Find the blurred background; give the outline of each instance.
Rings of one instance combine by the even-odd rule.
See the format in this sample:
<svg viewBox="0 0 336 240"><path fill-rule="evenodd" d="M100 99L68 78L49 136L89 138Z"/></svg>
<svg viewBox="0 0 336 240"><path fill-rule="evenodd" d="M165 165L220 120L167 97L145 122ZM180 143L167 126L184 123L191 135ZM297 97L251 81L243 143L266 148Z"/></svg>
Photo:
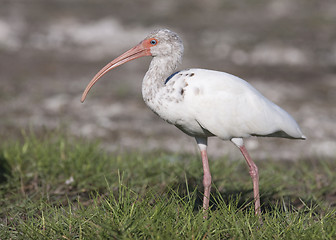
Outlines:
<svg viewBox="0 0 336 240"><path fill-rule="evenodd" d="M87 84L99 69L110 61L142 40L149 32L160 27L168 28L178 33L184 41L185 53L181 69L193 67L205 68L228 72L246 80L271 100L289 112L297 121L308 139L304 141L251 138L246 142L252 157L262 159L335 158L336 152L336 2L332 0L261 0L245 1L223 0L135 1L113 0L0 0L0 131L1 141L19 137L23 129L31 129L36 132L42 132L46 129L65 129L71 135L100 140L104 148L111 151L143 151L160 150L197 153L197 149L194 140L160 119L144 105L141 95L141 83L151 58L133 61L110 72L95 85L84 104L80 104L80 97ZM240 157L239 151L231 144L211 138L209 150L211 156L230 155Z"/></svg>

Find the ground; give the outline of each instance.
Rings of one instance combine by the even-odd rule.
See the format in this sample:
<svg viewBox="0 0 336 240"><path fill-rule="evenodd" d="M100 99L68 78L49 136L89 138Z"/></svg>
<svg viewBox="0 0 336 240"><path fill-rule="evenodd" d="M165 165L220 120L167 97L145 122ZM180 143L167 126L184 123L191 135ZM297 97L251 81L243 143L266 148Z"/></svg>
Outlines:
<svg viewBox="0 0 336 240"><path fill-rule="evenodd" d="M336 34L334 30L336 18L336 3L331 0L290 1L262 0L246 2L212 0L208 1L135 1L63 1L59 0L39 1L6 0L1 2L0 17L0 115L0 135L3 140L19 136L22 130L31 128L35 131L65 127L70 134L92 139L100 139L107 150L118 151L164 149L168 151L197 153L194 140L160 119L144 105L141 95L141 82L151 58L134 61L112 71L93 88L84 104L80 104L80 96L86 85L98 70L111 60L140 41L151 31L159 27L171 28L181 36L185 45L185 56L181 68L198 67L228 72L247 80L267 97L290 113L298 122L308 139L304 141L250 138L246 143L253 158L263 159L336 158L336 129L334 124L336 119ZM211 138L209 151L212 156L228 155L239 156L239 151L230 144Z"/></svg>

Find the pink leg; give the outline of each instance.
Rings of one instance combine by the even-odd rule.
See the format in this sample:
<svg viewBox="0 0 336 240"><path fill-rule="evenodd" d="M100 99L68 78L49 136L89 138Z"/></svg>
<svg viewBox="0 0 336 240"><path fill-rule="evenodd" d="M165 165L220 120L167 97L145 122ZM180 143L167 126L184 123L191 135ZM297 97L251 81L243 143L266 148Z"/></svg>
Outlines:
<svg viewBox="0 0 336 240"><path fill-rule="evenodd" d="M202 161L203 167L203 184L204 188L203 207L203 211L205 211L209 209L209 204L211 185L211 174L210 172L207 154L206 148L207 150L207 138L196 138L197 143L201 152ZM207 218L207 214L205 212L204 218Z"/></svg>
<svg viewBox="0 0 336 240"><path fill-rule="evenodd" d="M207 154L206 150L202 150L201 152L203 168L204 175L203 178L204 193L203 202L203 209L206 210L209 208L209 204L211 185L211 175L208 162Z"/></svg>
<svg viewBox="0 0 336 240"><path fill-rule="evenodd" d="M261 215L260 204L259 185L259 179L258 168L249 155L244 145L240 146L238 146L243 155L244 156L249 167L249 172L253 182L253 186L255 205L255 214L260 216Z"/></svg>

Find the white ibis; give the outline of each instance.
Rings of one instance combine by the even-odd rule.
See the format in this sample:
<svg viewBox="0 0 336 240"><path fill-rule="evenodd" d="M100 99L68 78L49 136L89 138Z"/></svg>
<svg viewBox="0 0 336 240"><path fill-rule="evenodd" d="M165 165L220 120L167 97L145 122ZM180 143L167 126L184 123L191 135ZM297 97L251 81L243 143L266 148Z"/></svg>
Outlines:
<svg viewBox="0 0 336 240"><path fill-rule="evenodd" d="M237 146L245 158L249 168L249 172L253 182L253 186L255 205L255 214L260 215L259 175L257 166L250 157L243 143L243 139L251 136L276 137L295 139L305 139L297 123L288 113L267 99L247 82L237 77L227 73L202 69L189 69L175 72L177 67L181 62L184 48L180 37L175 33L166 29L161 29L151 33L140 43L112 61L99 71L90 82L83 93L81 100L83 102L92 86L105 74L112 69L134 59L146 56L152 56L152 61L142 83L142 93L144 101L152 111L169 123L174 125L187 134L195 138L201 153L204 174L203 179L204 190L203 209L207 210L209 206L211 178L207 155L207 137L216 136L223 140L229 140Z"/></svg>

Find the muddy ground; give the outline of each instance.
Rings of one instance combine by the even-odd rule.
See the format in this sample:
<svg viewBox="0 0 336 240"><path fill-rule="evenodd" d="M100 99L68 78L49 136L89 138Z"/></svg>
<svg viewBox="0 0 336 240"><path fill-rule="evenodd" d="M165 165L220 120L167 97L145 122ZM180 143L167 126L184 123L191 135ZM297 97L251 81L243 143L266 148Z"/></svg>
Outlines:
<svg viewBox="0 0 336 240"><path fill-rule="evenodd" d="M2 141L19 136L22 129L34 129L35 131L65 127L70 134L90 139L100 139L103 146L112 151L145 151L162 149L174 152L197 152L194 140L160 119L144 105L141 95L141 81L147 69L150 58L135 61L122 66L107 75L93 88L84 104L79 101L83 89L97 71L108 62L143 39L149 32L159 27L165 27L175 31L184 39L185 54L182 68L196 67L214 69L231 73L248 81L267 97L289 112L298 122L308 139L304 141L250 138L246 144L254 158L264 159L335 158L336 154L336 2L332 0L286 0L224 1L220 0L194 1L170 1L162 0L156 1L48 0L2 0L0 10L0 134ZM209 151L212 156L230 155L240 157L238 151L230 144L211 138Z"/></svg>

